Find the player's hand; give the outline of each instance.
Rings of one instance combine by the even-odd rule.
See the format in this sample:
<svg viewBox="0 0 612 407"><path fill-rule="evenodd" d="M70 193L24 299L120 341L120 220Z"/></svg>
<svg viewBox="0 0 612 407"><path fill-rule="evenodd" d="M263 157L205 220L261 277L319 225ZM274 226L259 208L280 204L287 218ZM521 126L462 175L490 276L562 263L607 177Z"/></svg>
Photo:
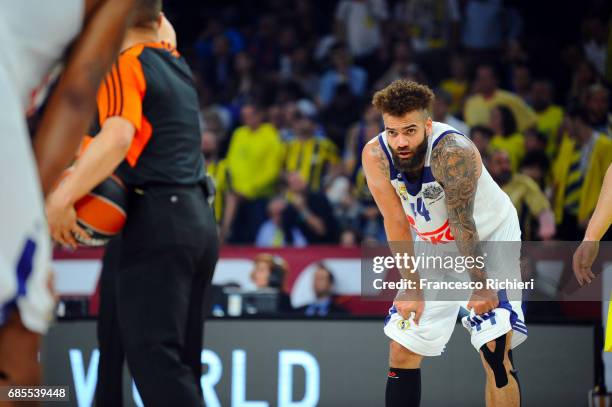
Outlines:
<svg viewBox="0 0 612 407"><path fill-rule="evenodd" d="M425 303L423 299L422 292L419 290L405 290L399 292L394 302L394 305L398 313L406 320L410 319L411 315L414 314L413 321L418 325L423 312Z"/></svg>
<svg viewBox="0 0 612 407"><path fill-rule="evenodd" d="M83 229L78 226L77 221L76 212L73 206L66 200L62 199L60 195L53 193L47 197L46 208L47 220L52 239L64 246L69 246L76 250L77 244L74 235L77 234L83 237L89 236Z"/></svg>
<svg viewBox="0 0 612 407"><path fill-rule="evenodd" d="M580 245L574 254L572 262L573 270L578 282L581 286L587 283L591 283L595 276L591 269L592 265L597 257L599 250L599 241L584 240Z"/></svg>
<svg viewBox="0 0 612 407"><path fill-rule="evenodd" d="M499 304L499 299L495 290L483 289L481 290L474 290L467 305L467 310L474 310L475 314L480 315L491 311L496 308Z"/></svg>
<svg viewBox="0 0 612 407"><path fill-rule="evenodd" d="M394 301L394 305L399 315L401 315L404 320L409 320L413 313L414 313L413 321L418 325L422 314L424 309L425 302L422 300L407 301L399 300Z"/></svg>

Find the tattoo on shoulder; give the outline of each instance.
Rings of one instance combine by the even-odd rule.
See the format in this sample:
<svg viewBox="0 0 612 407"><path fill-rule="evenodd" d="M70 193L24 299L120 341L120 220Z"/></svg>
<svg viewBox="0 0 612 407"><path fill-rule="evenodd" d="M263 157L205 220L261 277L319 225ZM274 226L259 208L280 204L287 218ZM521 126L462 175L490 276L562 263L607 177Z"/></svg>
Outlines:
<svg viewBox="0 0 612 407"><path fill-rule="evenodd" d="M374 143L371 150L376 159L378 169L385 175L387 175L390 173L390 169L388 160L379 143Z"/></svg>
<svg viewBox="0 0 612 407"><path fill-rule="evenodd" d="M479 164L476 154L472 145L460 135L451 134L443 138L436 147L432 150L431 163L432 172L437 181L442 184L446 197L446 202L451 230L460 249L464 248L466 252L474 253L475 248L474 243L479 240L473 216L474 204L479 172Z"/></svg>

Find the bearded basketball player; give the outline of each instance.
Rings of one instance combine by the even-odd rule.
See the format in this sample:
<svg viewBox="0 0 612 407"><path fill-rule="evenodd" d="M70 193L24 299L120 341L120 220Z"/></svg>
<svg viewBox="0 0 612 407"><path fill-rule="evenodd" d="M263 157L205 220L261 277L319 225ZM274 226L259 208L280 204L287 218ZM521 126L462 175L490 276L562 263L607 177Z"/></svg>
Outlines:
<svg viewBox="0 0 612 407"><path fill-rule="evenodd" d="M38 361L39 338L47 329L52 316L54 300L49 288L51 252L48 230L43 210L42 199L74 155L82 136L88 128L95 110L96 94L103 77L116 58L135 0L59 0L49 1L22 0L0 2L0 35L4 48L0 56L0 174L0 189L5 193L0 203L0 385L33 385L40 382L40 367ZM49 84L62 73L49 99L32 146L26 123L26 117L37 110L46 95Z"/></svg>
<svg viewBox="0 0 612 407"><path fill-rule="evenodd" d="M462 256L475 256L479 253L480 241L520 241L521 235L517 213L509 198L495 183L484 167L478 151L468 138L447 124L431 121L430 110L434 95L428 87L407 80L398 80L374 95L373 104L383 115L385 130L364 147L362 158L368 186L384 218L384 224L389 242L413 242L411 227L417 241L434 241L439 244L455 245ZM451 335L463 304L471 313L462 320L471 335L471 342L480 355L487 377L485 398L487 406L520 406L520 389L513 363L511 350L526 339L527 331L519 301L509 301L504 293L484 289L473 292L467 304L456 301L427 301L420 290L410 290L399 294L386 319L384 332L390 339L390 364L385 397L387 407L419 406L421 396L420 366L424 356L440 356ZM440 190L442 198L430 199L422 190L433 187ZM484 279L486 274L470 270L471 281ZM401 271L403 278L414 279L405 271Z"/></svg>

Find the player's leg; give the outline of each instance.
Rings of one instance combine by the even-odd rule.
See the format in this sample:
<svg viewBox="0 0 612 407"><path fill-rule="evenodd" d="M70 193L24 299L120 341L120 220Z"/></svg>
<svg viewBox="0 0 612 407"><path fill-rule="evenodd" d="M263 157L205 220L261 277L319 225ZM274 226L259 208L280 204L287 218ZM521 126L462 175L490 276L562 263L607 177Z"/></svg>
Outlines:
<svg viewBox="0 0 612 407"><path fill-rule="evenodd" d="M41 368L38 359L38 354L40 343L40 334L31 331L24 326L16 309L12 309L5 323L0 330L0 386L26 386L39 385L41 381ZM20 402L19 405L28 406L38 405L38 403L30 402ZM4 403L0 401L0 407L11 406L14 404L6 402Z"/></svg>
<svg viewBox="0 0 612 407"><path fill-rule="evenodd" d="M516 369L512 360L512 350L525 340L528 333L520 303L519 301L508 301L504 292L499 291L500 302L499 306L491 312L480 315L469 315L462 319L463 324L471 335L471 343L479 353L487 376L486 393L486 406L520 406L520 389Z"/></svg>
<svg viewBox="0 0 612 407"><path fill-rule="evenodd" d="M480 350L480 355L486 375L486 382L485 399L487 407L516 407L520 406L520 387L517 374L512 361L511 353L512 331L506 334L486 343Z"/></svg>
<svg viewBox="0 0 612 407"><path fill-rule="evenodd" d="M421 380L420 367L423 357L422 355L416 354L394 340L390 341L389 356L389 370L386 387L385 398L385 407L418 407L420 403L421 393Z"/></svg>
<svg viewBox="0 0 612 407"><path fill-rule="evenodd" d="M434 301L430 302L426 301L424 310L418 325L411 319L405 320L399 315L393 306L389 312L389 316L386 318L384 332L391 339L389 360L390 368L387 379L386 396L386 407L410 407L419 406L421 395L421 384L420 365L424 356L437 356L441 354L453 331L460 306L457 302Z"/></svg>

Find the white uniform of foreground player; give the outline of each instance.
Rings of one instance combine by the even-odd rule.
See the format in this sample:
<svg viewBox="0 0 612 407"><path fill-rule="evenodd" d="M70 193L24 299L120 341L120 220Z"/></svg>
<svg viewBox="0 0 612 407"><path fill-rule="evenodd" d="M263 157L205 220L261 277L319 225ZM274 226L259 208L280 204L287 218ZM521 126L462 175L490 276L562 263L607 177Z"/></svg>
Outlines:
<svg viewBox="0 0 612 407"><path fill-rule="evenodd" d="M52 72L63 56L67 46L81 30L85 12L83 0L57 0L49 1L20 0L0 2L0 35L4 47L0 55L0 149L0 186L3 196L0 202L0 326L11 307L17 305L24 325L30 330L41 333L45 332L51 319L53 299L47 287L50 273L51 247L43 209L42 196L26 122L26 114L34 110L44 95Z"/></svg>
<svg viewBox="0 0 612 407"><path fill-rule="evenodd" d="M404 211L414 231L416 242L432 242L428 246L433 249L438 245L453 246L441 249L457 252L451 232L443 189L433 176L430 168L431 152L441 139L450 133L461 134L457 130L443 123L433 122L432 133L428 140L421 184L410 183L394 168L385 131L369 143L379 143L390 163L390 181L401 200ZM466 306L467 301L427 301L419 325L414 324L411 318L406 324L393 306L390 310L384 328L385 334L411 351L424 356L436 356L441 354L454 329L457 316L461 308ZM482 165L474 205L474 219L481 242L500 242L500 246L488 246L502 250L505 242L520 242L521 232L516 211L509 198L500 188ZM477 351L486 343L513 330L511 348L516 347L527 338L527 333L520 301L508 301L508 296L501 292L499 306L492 312L477 317L473 312L463 317L463 324L471 334L471 341ZM497 277L490 272L503 267L503 275L520 279L519 250L510 250L506 255L487 253L487 271L490 277ZM507 269L508 264L512 266L512 270Z"/></svg>

